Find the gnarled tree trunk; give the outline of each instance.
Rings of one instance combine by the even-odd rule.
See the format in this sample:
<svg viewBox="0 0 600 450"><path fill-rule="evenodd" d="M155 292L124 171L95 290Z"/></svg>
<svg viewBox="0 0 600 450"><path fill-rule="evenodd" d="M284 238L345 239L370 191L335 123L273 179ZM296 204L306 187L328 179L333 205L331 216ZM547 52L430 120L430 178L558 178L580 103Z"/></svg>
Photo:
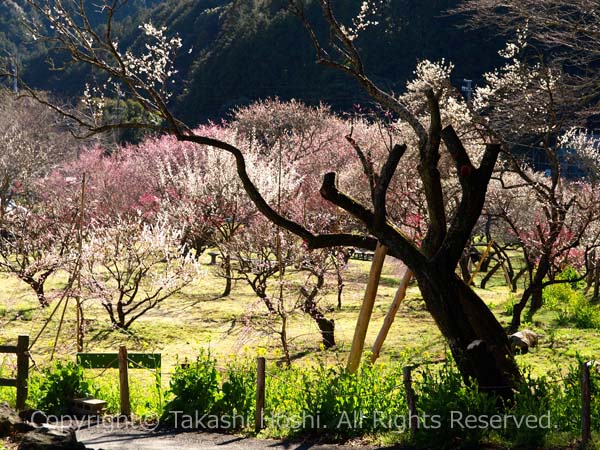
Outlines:
<svg viewBox="0 0 600 450"><path fill-rule="evenodd" d="M321 309L316 302L316 298L321 288L324 286L325 278L323 273L317 273L313 271L312 273L316 276L317 282L310 292L304 287L299 290L303 298L300 308L303 312L307 314L314 320L318 327L322 338L322 343L325 349L333 348L336 344L335 339L335 324L334 319L327 319Z"/></svg>
<svg viewBox="0 0 600 450"><path fill-rule="evenodd" d="M232 288L232 271L231 256L227 253L223 258L223 266L225 277L226 282L224 290L220 297L227 297L230 295Z"/></svg>
<svg viewBox="0 0 600 450"><path fill-rule="evenodd" d="M512 354L506 334L491 311L478 295L452 272L440 273L439 267L432 267L425 273L416 274L417 281L428 309L440 330L446 339L456 363L465 381L476 380L481 390L495 393L505 398L512 397L512 389L520 380L520 373Z"/></svg>

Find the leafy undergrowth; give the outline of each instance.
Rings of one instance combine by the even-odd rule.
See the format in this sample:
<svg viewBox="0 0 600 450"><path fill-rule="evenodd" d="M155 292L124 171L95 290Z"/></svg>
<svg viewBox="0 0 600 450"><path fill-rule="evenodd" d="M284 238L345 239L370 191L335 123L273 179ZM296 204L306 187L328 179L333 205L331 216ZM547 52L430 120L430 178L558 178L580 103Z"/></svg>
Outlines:
<svg viewBox="0 0 600 450"><path fill-rule="evenodd" d="M231 296L222 299L223 280L208 274L148 314L126 332L111 329L101 305L85 302L86 335L85 350L116 352L120 345L126 345L130 351L159 352L164 356L161 375L143 370L131 370L130 375L132 406L137 417L167 419L170 408L186 408L177 399L187 398L195 408L200 384L213 383L214 400L204 407L214 412L245 411L250 417L238 431L253 431L254 358L260 354L268 358L266 428L259 434L266 437L325 438L335 441L367 441L381 444L408 443L434 448L439 445L462 446L482 441L498 448L508 445L533 444L537 438L548 447L565 447L577 438L579 427L579 394L577 366L579 360L600 359L600 309L585 296L580 286L567 283L545 289L545 306L524 326L540 334L540 346L516 358L529 375L517 407L519 414L549 408L556 427L542 435L518 430L478 430L455 434L452 429L436 433L419 433L413 438L408 432L385 429L385 418L403 416L406 409L401 370L404 364L419 364L444 359L447 349L414 284L410 288L387 340L379 363L372 368L363 367L360 377L348 376L342 369L349 348L369 266L368 262L352 261L346 276L342 310L336 309L337 297L331 292L322 301L328 308L328 316L335 319L337 348L324 352L320 347L318 330L312 321L300 314L292 316L289 328L294 361L292 371L279 368L281 353L278 340L247 328L242 319L250 307L261 307L248 288L238 281ZM66 362L75 360L75 308L68 305L54 358L64 363L61 370L49 362L62 308L49 320L57 301L48 309L40 309L26 286L12 278L2 278L0 284L0 343L14 342L19 334L29 334L33 339L48 324L33 347L32 355L37 365L32 371L31 406L39 405L44 380L49 374L42 370L62 371L65 378L80 376L78 372L63 368ZM451 406L486 412L492 405L475 390L464 386L452 366L424 365L414 375L419 411L440 410L447 414ZM88 393L107 400L110 413L117 414L119 407L118 373L112 370L85 370L81 378L88 383ZM393 297L401 269L397 263L387 263L367 339L367 345L373 342ZM494 276L485 290L475 289L505 326L510 320L508 313L522 291L510 294L501 276ZM353 421L355 410L363 411L367 415L380 408L386 417L357 431L355 426L333 427L344 412ZM321 414L321 427L308 427L298 431L276 419L282 416L304 417L308 412ZM15 371L15 358L4 354L0 359L0 377L10 377ZM65 283L64 277L58 275L49 281L50 298ZM14 403L14 388L0 388L0 399ZM192 389L188 394L177 394L177 382ZM183 369L181 364L197 365L195 374ZM600 423L599 403L594 407L595 423ZM207 370L216 370L215 378L203 378ZM216 358L213 369L206 359ZM451 436L436 443L439 436Z"/></svg>
<svg viewBox="0 0 600 450"><path fill-rule="evenodd" d="M258 437L314 440L321 442L356 442L382 444L402 444L429 449L483 448L520 448L565 447L577 440L581 427L580 381L579 364L574 364L564 372L555 371L536 377L524 368L524 382L512 401L505 403L490 395L480 392L475 384L465 384L455 366L447 358L447 362L417 367L412 373L416 404L416 431L411 433L408 426L411 422L402 372L407 362L364 364L356 374L348 374L342 365L317 360L311 365L280 367L273 361L267 361L264 419L264 427ZM134 390L133 411L143 423L151 423L159 417L162 424L182 430L202 430L252 434L255 428L256 364L254 359L238 358L223 365L208 352L200 351L197 358L177 367L165 392L148 382L144 392ZM67 392L75 390L109 400L109 413L118 414L118 398L116 404L109 377L93 377L71 363L57 365L32 379L30 405L53 414L65 413ZM592 375L592 424L595 433L600 432L600 377L595 371ZM165 402L154 401L164 396Z"/></svg>

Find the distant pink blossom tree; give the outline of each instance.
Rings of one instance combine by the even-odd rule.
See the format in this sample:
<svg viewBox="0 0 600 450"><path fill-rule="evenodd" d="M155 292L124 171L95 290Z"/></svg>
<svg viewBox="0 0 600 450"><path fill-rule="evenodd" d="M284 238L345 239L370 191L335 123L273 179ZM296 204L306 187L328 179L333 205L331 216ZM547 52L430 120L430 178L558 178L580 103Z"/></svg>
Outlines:
<svg viewBox="0 0 600 450"><path fill-rule="evenodd" d="M63 189L57 193L43 180L29 181L29 202L22 201L8 208L0 220L0 270L15 275L32 288L41 306L49 306L49 300L45 291L45 284L49 277L59 270L67 270L75 256L73 251L76 241L76 233L79 214L79 207L77 199L71 200Z"/></svg>

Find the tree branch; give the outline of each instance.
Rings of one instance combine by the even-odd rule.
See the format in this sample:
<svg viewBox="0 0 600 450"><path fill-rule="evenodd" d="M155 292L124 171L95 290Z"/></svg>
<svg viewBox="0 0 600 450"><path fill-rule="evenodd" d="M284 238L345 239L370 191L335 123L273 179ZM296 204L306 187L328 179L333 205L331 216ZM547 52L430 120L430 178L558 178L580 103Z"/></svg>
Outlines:
<svg viewBox="0 0 600 450"><path fill-rule="evenodd" d="M387 221L381 224L376 223L374 213L368 209L359 202L345 194L339 191L336 185L336 173L328 173L324 175L323 182L320 192L323 197L351 214L365 224L367 228L380 242L388 247L388 254L401 259L409 267L414 271L421 270L425 267L427 261L425 257L412 241L399 229Z"/></svg>
<svg viewBox="0 0 600 450"><path fill-rule="evenodd" d="M396 144L392 149L380 172L374 191L373 197L375 216L375 226L379 227L383 225L386 219L386 198L388 189L399 162L406 150L408 146Z"/></svg>
<svg viewBox="0 0 600 450"><path fill-rule="evenodd" d="M451 125L442 130L442 136L446 145L455 161L462 190L462 197L451 225L439 251L435 256L435 260L444 267L455 267L459 260L483 208L490 178L501 148L499 144L487 144L479 169L474 169L463 145Z"/></svg>
<svg viewBox="0 0 600 450"><path fill-rule="evenodd" d="M281 227L302 238L307 244L309 248L322 248L336 246L353 246L371 249L375 249L377 240L371 237L348 233L324 234L314 234L298 223L284 217L278 213L269 205L253 183L248 174L246 168L246 164L244 156L240 149L232 145L219 140L203 136L184 134L179 133L175 135L180 141L191 142L198 144L211 146L225 151L233 155L236 161L236 165L237 173L247 194L261 213L276 225Z"/></svg>
<svg viewBox="0 0 600 450"><path fill-rule="evenodd" d="M426 255L432 256L440 247L447 233L447 224L444 197L438 165L440 157L439 148L441 141L441 118L438 99L430 88L426 93L430 112L430 125L429 136L427 140L419 143L420 162L418 169L423 184L430 223L427 233L422 244L422 248Z"/></svg>

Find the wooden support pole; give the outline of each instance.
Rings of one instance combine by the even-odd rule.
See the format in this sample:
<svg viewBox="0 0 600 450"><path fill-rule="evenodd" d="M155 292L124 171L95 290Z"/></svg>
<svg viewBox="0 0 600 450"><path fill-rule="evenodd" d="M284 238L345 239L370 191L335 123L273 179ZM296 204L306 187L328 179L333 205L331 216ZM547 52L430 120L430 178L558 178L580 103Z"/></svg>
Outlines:
<svg viewBox="0 0 600 450"><path fill-rule="evenodd" d="M406 268L405 272L400 282L400 284L397 290L392 303L385 318L380 331L373 345L372 350L371 363L375 362L379 356L384 342L395 319L397 313L402 302L406 295L407 289L413 274L410 269Z"/></svg>
<svg viewBox="0 0 600 450"><path fill-rule="evenodd" d="M373 258L368 281L362 305L358 317L347 366L347 370L350 374L356 372L360 364L367 331L374 305L375 297L376 297L383 265L387 251L387 247L378 242Z"/></svg>
<svg viewBox="0 0 600 450"><path fill-rule="evenodd" d="M76 268L77 287L76 304L76 343L78 352L83 352L84 329L83 320L83 312L81 296L81 275L82 263L83 233L84 220L86 196L86 173L84 172L82 177L78 224L78 256Z"/></svg>
<svg viewBox="0 0 600 450"><path fill-rule="evenodd" d="M403 381L405 388L408 409L409 415L409 429L413 435L419 427L417 410L416 405L416 400L414 391L412 387L412 366L404 366L403 369Z"/></svg>
<svg viewBox="0 0 600 450"><path fill-rule="evenodd" d="M590 377L590 367L588 362L584 362L581 367L581 380L582 416L581 425L582 423L582 445L585 446L590 442L591 438L591 400Z"/></svg>
<svg viewBox="0 0 600 450"><path fill-rule="evenodd" d="M65 320L65 317L69 299L70 298L66 297L62 313L57 330L55 338L50 357L50 361L54 361L53 360L55 354L63 324Z"/></svg>
<svg viewBox="0 0 600 450"><path fill-rule="evenodd" d="M17 351L17 371L16 386L17 390L16 403L16 408L20 411L25 409L28 393L29 360L29 336L25 335L18 336Z"/></svg>
<svg viewBox="0 0 600 450"><path fill-rule="evenodd" d="M266 361L264 357L257 357L257 377L256 400L255 423L255 432L257 433L261 431L264 427L264 409L265 401Z"/></svg>
<svg viewBox="0 0 600 450"><path fill-rule="evenodd" d="M502 270L504 275L506 286L512 290L513 288L513 281L511 278L508 270L501 255L499 255Z"/></svg>
<svg viewBox="0 0 600 450"><path fill-rule="evenodd" d="M119 367L120 391L120 399L121 413L123 416L130 417L131 413L130 396L128 378L128 354L126 346L120 346L119 349L118 361Z"/></svg>
<svg viewBox="0 0 600 450"><path fill-rule="evenodd" d="M485 260L488 256L491 250L494 243L493 239L488 244L477 265L474 271L473 271L467 284L470 287L475 277L479 272Z"/></svg>

